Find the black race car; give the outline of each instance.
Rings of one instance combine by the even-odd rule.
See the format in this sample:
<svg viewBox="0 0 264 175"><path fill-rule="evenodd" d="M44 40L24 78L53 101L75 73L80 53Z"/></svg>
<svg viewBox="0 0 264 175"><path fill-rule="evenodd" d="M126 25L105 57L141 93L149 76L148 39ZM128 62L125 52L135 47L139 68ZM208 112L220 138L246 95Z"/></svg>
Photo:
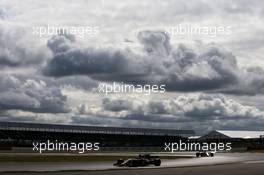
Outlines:
<svg viewBox="0 0 264 175"><path fill-rule="evenodd" d="M196 153L196 157L214 157L215 152L211 152L201 151Z"/></svg>
<svg viewBox="0 0 264 175"><path fill-rule="evenodd" d="M141 167L151 165L159 166L161 165L161 161L159 157L157 156L152 156L148 154L145 154L141 155L140 153L140 155L134 158L130 158L126 160L121 159L117 160L117 161L114 165L114 166L123 167Z"/></svg>

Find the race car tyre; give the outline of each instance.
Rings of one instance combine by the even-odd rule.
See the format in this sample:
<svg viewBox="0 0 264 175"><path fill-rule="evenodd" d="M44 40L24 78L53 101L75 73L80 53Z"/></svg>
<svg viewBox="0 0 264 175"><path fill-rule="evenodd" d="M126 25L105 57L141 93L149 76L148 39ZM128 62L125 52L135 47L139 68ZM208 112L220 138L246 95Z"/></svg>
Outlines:
<svg viewBox="0 0 264 175"><path fill-rule="evenodd" d="M200 153L196 153L196 157L200 157Z"/></svg>
<svg viewBox="0 0 264 175"><path fill-rule="evenodd" d="M160 166L161 164L161 160L155 160L154 163L155 166Z"/></svg>

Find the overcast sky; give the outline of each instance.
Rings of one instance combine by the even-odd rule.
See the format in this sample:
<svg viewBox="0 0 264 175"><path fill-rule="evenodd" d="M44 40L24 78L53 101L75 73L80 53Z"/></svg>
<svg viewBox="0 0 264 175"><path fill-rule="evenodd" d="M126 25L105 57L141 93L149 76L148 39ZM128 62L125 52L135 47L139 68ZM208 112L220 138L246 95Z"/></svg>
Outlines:
<svg viewBox="0 0 264 175"><path fill-rule="evenodd" d="M201 133L214 129L245 130L264 130L264 2L260 0L189 0L142 0L138 2L131 0L13 0L0 0L0 121L17 121L51 123L83 124L90 125L159 128L184 129L193 129ZM128 93L104 95L98 92L97 88L100 83L115 83L166 85L166 93L145 95L134 93ZM82 36L69 34L57 34L42 36L37 35L33 30L43 26L78 27L91 27L94 33L86 34ZM178 27L210 29L217 27L225 30L214 34L200 33L192 34L175 32Z"/></svg>

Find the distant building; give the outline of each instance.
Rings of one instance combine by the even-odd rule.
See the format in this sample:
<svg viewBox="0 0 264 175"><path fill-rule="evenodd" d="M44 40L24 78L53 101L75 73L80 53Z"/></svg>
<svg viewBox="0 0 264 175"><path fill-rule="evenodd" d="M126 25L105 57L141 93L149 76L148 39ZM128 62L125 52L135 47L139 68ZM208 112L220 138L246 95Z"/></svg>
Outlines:
<svg viewBox="0 0 264 175"><path fill-rule="evenodd" d="M202 136L192 136L188 137L188 140L195 141L196 141Z"/></svg>
<svg viewBox="0 0 264 175"><path fill-rule="evenodd" d="M240 131L222 130L214 130L205 135L198 139L203 140L215 140L213 139L220 140L239 139L258 139L263 137L264 135L264 131Z"/></svg>
<svg viewBox="0 0 264 175"><path fill-rule="evenodd" d="M213 142L217 143L222 142L226 143L228 142L232 143L232 148L239 149L247 150L264 149L264 131L240 131L222 130L214 130L196 140L199 142Z"/></svg>

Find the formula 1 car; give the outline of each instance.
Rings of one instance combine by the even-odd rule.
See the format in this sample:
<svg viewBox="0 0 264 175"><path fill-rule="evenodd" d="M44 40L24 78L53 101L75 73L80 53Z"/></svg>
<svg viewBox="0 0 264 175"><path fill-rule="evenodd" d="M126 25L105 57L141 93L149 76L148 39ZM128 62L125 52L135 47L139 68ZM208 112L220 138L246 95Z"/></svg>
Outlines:
<svg viewBox="0 0 264 175"><path fill-rule="evenodd" d="M118 161L114 164L113 164L114 166L123 167L141 167L151 165L159 166L161 165L161 161L159 157L157 156L152 156L148 154L143 154L145 155L140 155L134 158L130 158L126 160L121 159L117 160Z"/></svg>
<svg viewBox="0 0 264 175"><path fill-rule="evenodd" d="M215 152L208 152L204 151L200 151L196 153L196 157L214 157Z"/></svg>

